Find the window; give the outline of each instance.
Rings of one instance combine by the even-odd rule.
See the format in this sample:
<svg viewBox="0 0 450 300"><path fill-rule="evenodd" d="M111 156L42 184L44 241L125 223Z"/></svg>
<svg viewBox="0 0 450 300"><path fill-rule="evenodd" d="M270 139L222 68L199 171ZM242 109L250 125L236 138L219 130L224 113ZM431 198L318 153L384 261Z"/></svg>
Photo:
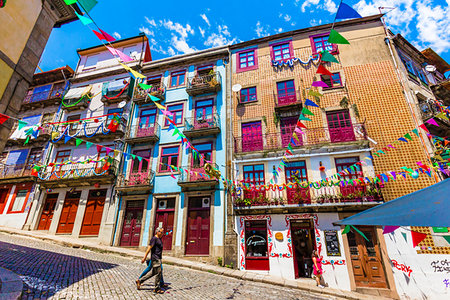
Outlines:
<svg viewBox="0 0 450 300"><path fill-rule="evenodd" d="M291 45L290 41L285 43L279 44L272 46L272 56L273 60L278 61L286 60L290 59L293 55L292 56Z"/></svg>
<svg viewBox="0 0 450 300"><path fill-rule="evenodd" d="M345 158L335 158L336 169L338 173L343 171L347 169L347 172L343 172L341 175L342 179L347 181L351 179L356 179L364 176L360 166L355 166L353 170L349 168L351 166L358 162L359 162L359 157L349 157ZM361 186L359 185L355 186L351 185L347 185L340 188L340 192L341 190L342 195L346 196L352 194L356 192L365 190L365 186Z"/></svg>
<svg viewBox="0 0 450 300"><path fill-rule="evenodd" d="M152 108L150 109L143 109L140 113L139 124L139 128L149 128L154 127L155 122L156 120L157 110L156 108Z"/></svg>
<svg viewBox="0 0 450 300"><path fill-rule="evenodd" d="M24 211L27 198L29 191L30 190L25 189L23 190L18 190L16 194L15 195L15 199L14 199L9 211L7 212L22 212Z"/></svg>
<svg viewBox="0 0 450 300"><path fill-rule="evenodd" d="M62 151L58 151L55 158L55 163L60 163L64 162L70 157L71 151L72 150L60 150Z"/></svg>
<svg viewBox="0 0 450 300"><path fill-rule="evenodd" d="M248 270L269 270L269 258L267 236L267 220L261 220L255 221L245 221L245 246L246 268Z"/></svg>
<svg viewBox="0 0 450 300"><path fill-rule="evenodd" d="M252 49L254 50L248 50L242 51L237 53L237 69L236 67L237 72L252 70L257 69L257 62L256 49Z"/></svg>
<svg viewBox="0 0 450 300"><path fill-rule="evenodd" d="M212 70L213 72L213 65L211 64L207 65L205 65L203 66L197 67L197 74L200 76L208 75Z"/></svg>
<svg viewBox="0 0 450 300"><path fill-rule="evenodd" d="M244 181L244 183L246 183L250 185L250 186L255 185L259 186L265 184L264 169L264 165L260 164L262 165L248 165L243 167ZM256 198L262 194L264 195L264 192L260 192L252 190L244 190L244 198L252 199Z"/></svg>
<svg viewBox="0 0 450 300"><path fill-rule="evenodd" d="M257 101L257 96L256 87L247 87L249 88L245 88L241 89L240 94L240 103L246 103L253 102Z"/></svg>
<svg viewBox="0 0 450 300"><path fill-rule="evenodd" d="M165 126L169 126L170 123L168 122L167 118L171 118L171 119L175 124L176 125L181 125L183 122L183 105L182 103L180 104L168 105L167 107L169 111L173 114L173 117L166 117L165 124Z"/></svg>
<svg viewBox="0 0 450 300"><path fill-rule="evenodd" d="M92 55L87 57L86 60L83 70L88 70L97 68L96 67L96 63L97 65L99 55L97 53L96 55Z"/></svg>
<svg viewBox="0 0 450 300"><path fill-rule="evenodd" d="M287 164L285 168L286 184L291 183L295 183L299 182L302 183L308 181L307 174L306 161L297 161L295 162L291 162ZM308 188L304 189L300 187L295 188L287 188L287 196L288 204L310 203L310 196Z"/></svg>
<svg viewBox="0 0 450 300"><path fill-rule="evenodd" d="M150 84L157 83L158 85L161 81L162 77L162 75L152 75L154 76L149 76L147 79L147 83Z"/></svg>
<svg viewBox="0 0 450 300"><path fill-rule="evenodd" d="M185 76L186 70L179 70L181 71L176 71L171 73L171 85L169 86L174 87L184 85L185 81Z"/></svg>
<svg viewBox="0 0 450 300"><path fill-rule="evenodd" d="M123 108L113 108L108 110L108 114L112 114L116 113L119 118L121 117L123 112ZM108 118L108 120L110 120L114 118L114 115L109 115Z"/></svg>
<svg viewBox="0 0 450 300"><path fill-rule="evenodd" d="M296 102L297 101L296 97L294 80L289 80L287 81L277 82L277 93L278 105L288 105Z"/></svg>
<svg viewBox="0 0 450 300"><path fill-rule="evenodd" d="M263 146L262 125L260 120L256 122L244 123L242 125L242 152L258 151L263 150Z"/></svg>
<svg viewBox="0 0 450 300"><path fill-rule="evenodd" d="M349 112L348 110L339 110L341 111L336 111L326 112L327 116L328 128L331 142L342 142L353 141L355 140L355 136L352 123Z"/></svg>
<svg viewBox="0 0 450 300"><path fill-rule="evenodd" d="M134 60L137 60L139 57L138 52L136 46L132 46L128 47L125 47L122 52L126 55L127 55Z"/></svg>
<svg viewBox="0 0 450 300"><path fill-rule="evenodd" d="M426 76L423 71L420 65L417 64L404 54L399 52L399 56L407 71L410 76L411 77L415 79L420 79L420 80L423 84L428 85L428 81Z"/></svg>
<svg viewBox="0 0 450 300"><path fill-rule="evenodd" d="M68 116L66 120L66 121L71 123L65 126L69 127L70 134L74 134L75 132L81 128L81 126L79 122L75 122L76 121L81 119L81 115L77 114L79 115ZM70 121L74 121L74 122L73 122Z"/></svg>
<svg viewBox="0 0 450 300"><path fill-rule="evenodd" d="M329 33L325 35L322 35L310 37L311 42L312 46L313 54L317 54L322 51L326 50L330 52L331 53L336 53L337 51L337 46L329 43L328 42Z"/></svg>
<svg viewBox="0 0 450 300"><path fill-rule="evenodd" d="M50 84L48 85L42 86L34 88L31 98L31 102L46 100L50 94L52 88L52 84Z"/></svg>
<svg viewBox="0 0 450 300"><path fill-rule="evenodd" d="M326 75L321 75L321 80L327 84L329 88L343 87L342 82L341 77L339 72L335 72L337 73L332 73L332 76ZM323 89L328 89L326 88L325 88Z"/></svg>
<svg viewBox="0 0 450 300"><path fill-rule="evenodd" d="M212 143L205 143L201 144L198 144L194 145L194 146L203 157L204 161L202 165L199 155L194 156L193 154L192 157L192 167L195 168L199 168L203 167L204 163L212 160Z"/></svg>
<svg viewBox="0 0 450 300"><path fill-rule="evenodd" d="M179 146L173 146L171 147L166 147L162 148L161 153L161 158L159 170L161 172L169 172L170 170L169 165L178 166L179 150Z"/></svg>
<svg viewBox="0 0 450 300"><path fill-rule="evenodd" d="M213 120L213 99L207 99L205 100L200 100L196 101L195 106L195 112L196 122L209 121Z"/></svg>
<svg viewBox="0 0 450 300"><path fill-rule="evenodd" d="M31 169L33 165L40 162L41 161L43 149L41 148L32 148L30 151L29 157L28 158L27 169Z"/></svg>
<svg viewBox="0 0 450 300"><path fill-rule="evenodd" d="M144 158L140 160L138 159L133 160L132 167L132 173L147 173L149 165L148 160L146 160L150 158L151 151L149 150L137 150L133 151L133 154Z"/></svg>

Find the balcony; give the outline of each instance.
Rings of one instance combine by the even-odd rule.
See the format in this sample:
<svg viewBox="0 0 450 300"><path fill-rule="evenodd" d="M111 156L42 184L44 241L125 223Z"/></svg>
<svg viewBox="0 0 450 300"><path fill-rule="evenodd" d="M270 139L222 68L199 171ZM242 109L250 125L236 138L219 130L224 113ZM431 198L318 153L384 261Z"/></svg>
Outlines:
<svg viewBox="0 0 450 300"><path fill-rule="evenodd" d="M7 141L7 146L20 146L24 145L24 144L27 139L24 129L23 128L21 132L16 132L17 128L17 122L11 131L11 133L12 133L10 137ZM31 136L27 144L27 146L31 146L39 144L45 143L50 139L51 135L51 131L52 131L50 127L42 127L39 131L39 135L35 138Z"/></svg>
<svg viewBox="0 0 450 300"><path fill-rule="evenodd" d="M153 188L154 182L154 178L155 174L154 171L148 171L144 172L133 172L127 175L123 174L119 174L117 182L116 189L117 190L124 194L147 194L151 192Z"/></svg>
<svg viewBox="0 0 450 300"><path fill-rule="evenodd" d="M363 210L375 206L384 202L383 197L379 188L375 186L368 187L364 185L355 187L351 186L342 187L338 186L326 187L321 187L320 189L295 187L286 189L286 194L279 194L283 197L275 197L276 193L270 190L264 191L243 191L243 197L234 197L234 209L243 211L253 209L260 209L287 210L290 212L319 210L324 211Z"/></svg>
<svg viewBox="0 0 450 300"><path fill-rule="evenodd" d="M320 145L331 145L341 143L347 143L363 141L367 141L367 136L364 124L353 124L352 126L343 128L333 128L331 129L326 127L302 129L305 134L297 134L300 142L296 141L296 145L292 145L292 147L296 147ZM283 135L278 133L273 133L269 134L258 134L248 135L244 137L234 137L235 149L235 153L245 153L263 151L274 151L285 148L291 139L293 135L288 133Z"/></svg>
<svg viewBox="0 0 450 300"><path fill-rule="evenodd" d="M21 111L32 110L38 108L43 108L54 105L57 106L60 104L65 91L64 88L55 88L51 90L44 92L30 94L26 96L23 102L21 107Z"/></svg>
<svg viewBox="0 0 450 300"><path fill-rule="evenodd" d="M293 92L291 93L277 94L273 94L275 106L276 111L277 110L288 110L295 109L299 110L299 109L302 105L301 98L302 100L300 93L298 92Z"/></svg>
<svg viewBox="0 0 450 300"><path fill-rule="evenodd" d="M197 75L193 77L188 78L188 85L185 91L191 96L195 96L203 94L213 93L217 93L221 88L221 76L219 72L209 74L205 75Z"/></svg>
<svg viewBox="0 0 450 300"><path fill-rule="evenodd" d="M12 183L17 183L30 181L34 181L34 177L31 174L32 164L20 164L18 165L0 165L0 182L1 184Z"/></svg>
<svg viewBox="0 0 450 300"><path fill-rule="evenodd" d="M126 121L127 120L123 119L122 120L115 132L109 131L108 127L110 120L106 122L98 123L86 123L82 125L77 124L73 124L68 126L60 126L55 130L59 134L53 138L52 142L56 144L62 144L75 145L76 137L80 138L84 140L96 142L97 143L106 140L111 140L125 135ZM65 143L65 136L74 136L70 140Z"/></svg>
<svg viewBox="0 0 450 300"><path fill-rule="evenodd" d="M220 119L218 114L215 113L207 117L201 118L203 117L197 117L185 118L185 123L186 125L183 132L186 136L186 137L190 138L215 135L214 136L220 133Z"/></svg>
<svg viewBox="0 0 450 300"><path fill-rule="evenodd" d="M69 112L79 110L86 110L89 106L91 100L87 95L80 98L72 98L66 99L66 97L63 101L64 104L62 105L63 109Z"/></svg>
<svg viewBox="0 0 450 300"><path fill-rule="evenodd" d="M131 97L130 98L130 94L132 90L133 89L129 87L129 84L127 84L127 87L119 90L111 91L107 91L107 93L103 95L102 96L101 101L107 105L112 105L110 104L118 103L124 101L129 101Z"/></svg>
<svg viewBox="0 0 450 300"><path fill-rule="evenodd" d="M78 163L59 166L47 166L41 170L36 182L46 188L61 188L70 187L91 186L95 184L111 184L115 182L118 162L119 161L113 160L113 163L107 168L105 168L105 162L93 163Z"/></svg>
<svg viewBox="0 0 450 300"><path fill-rule="evenodd" d="M155 143L160 140L159 139L160 133L160 128L159 124L156 122L153 124L151 124L151 127L143 127L143 125L135 125L130 127L127 132L125 137L125 141L130 144L144 143L146 142Z"/></svg>
<svg viewBox="0 0 450 300"><path fill-rule="evenodd" d="M178 184L182 189L182 191L187 191L208 190L215 189L219 184L218 180L207 175L203 167L193 167L189 166L187 167L181 167L187 171L185 171L180 173L178 180Z"/></svg>
<svg viewBox="0 0 450 300"><path fill-rule="evenodd" d="M166 89L165 85L162 82L157 84L148 83L153 87L149 90L144 90L139 87L137 84L134 92L133 101L138 104L151 101L148 97L147 94L149 94L160 99L161 101L165 100L165 93Z"/></svg>

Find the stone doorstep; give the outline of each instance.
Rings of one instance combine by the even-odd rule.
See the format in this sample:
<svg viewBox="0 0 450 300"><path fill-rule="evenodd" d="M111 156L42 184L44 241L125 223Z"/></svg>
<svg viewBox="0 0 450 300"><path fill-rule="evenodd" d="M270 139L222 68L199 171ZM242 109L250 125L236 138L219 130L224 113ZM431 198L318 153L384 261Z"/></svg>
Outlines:
<svg viewBox="0 0 450 300"><path fill-rule="evenodd" d="M214 273L239 279L258 282L299 289L315 293L355 300L367 299L376 300L389 299L384 297L361 294L356 292L327 288L322 289L314 285L316 284L303 279L297 280L286 280L283 278L270 275L265 275L247 271L243 271L205 264L206 263L199 263L175 257L165 256L163 259L164 263L193 269L201 271ZM142 258L144 252L132 249L121 248L101 245L72 238L64 238L61 236L55 236L29 231L0 227L0 232L11 234L15 234L50 241L63 246L84 248L93 251L99 251L137 258Z"/></svg>
<svg viewBox="0 0 450 300"><path fill-rule="evenodd" d="M15 299L20 299L22 294L23 283L20 277L16 274L4 268L0 268L0 299L6 299L4 300Z"/></svg>

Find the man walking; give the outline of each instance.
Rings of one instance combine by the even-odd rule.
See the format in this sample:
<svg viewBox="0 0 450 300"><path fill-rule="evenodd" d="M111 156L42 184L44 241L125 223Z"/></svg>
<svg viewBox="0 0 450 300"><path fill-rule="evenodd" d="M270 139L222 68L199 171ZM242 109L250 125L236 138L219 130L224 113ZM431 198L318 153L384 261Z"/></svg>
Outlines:
<svg viewBox="0 0 450 300"><path fill-rule="evenodd" d="M161 239L163 235L163 231L164 231L162 227L158 227L156 230L155 235L150 241L150 242L143 259L142 260L143 264L146 260L148 255L151 251L152 270L142 277L136 281L138 291L143 283L150 278L156 275L155 282L155 293L162 294L165 292L161 288L161 275L162 269L161 263L162 257L163 245Z"/></svg>

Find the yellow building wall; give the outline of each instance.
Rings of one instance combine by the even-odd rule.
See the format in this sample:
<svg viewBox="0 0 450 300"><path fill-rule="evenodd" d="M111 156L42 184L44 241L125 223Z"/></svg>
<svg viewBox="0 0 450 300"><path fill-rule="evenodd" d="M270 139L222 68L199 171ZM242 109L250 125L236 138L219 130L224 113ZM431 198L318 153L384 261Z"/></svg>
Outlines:
<svg viewBox="0 0 450 300"><path fill-rule="evenodd" d="M14 1L8 1L5 7L0 10L0 19L1 23L0 38L0 50L10 58L15 63L17 63L33 29L42 8L42 0L16 0Z"/></svg>
<svg viewBox="0 0 450 300"><path fill-rule="evenodd" d="M0 96L3 95L4 92L11 76L13 72L13 69L12 69L5 63L1 60L0 61L0 75L1 73L0 80Z"/></svg>

